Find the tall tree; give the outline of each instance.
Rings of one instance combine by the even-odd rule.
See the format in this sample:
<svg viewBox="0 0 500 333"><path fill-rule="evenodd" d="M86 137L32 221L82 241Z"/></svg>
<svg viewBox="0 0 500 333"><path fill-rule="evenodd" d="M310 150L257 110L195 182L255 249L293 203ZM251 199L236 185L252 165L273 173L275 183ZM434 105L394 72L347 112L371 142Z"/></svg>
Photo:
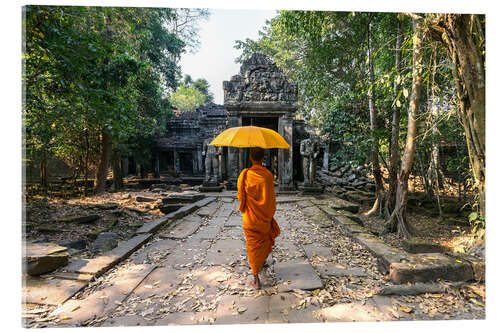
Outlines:
<svg viewBox="0 0 500 333"><path fill-rule="evenodd" d="M470 162L476 187L479 194L479 208L481 215L485 217L485 37L484 33L485 27L485 15L463 14L429 14L427 18L428 24L432 37L444 45L450 58L454 64L453 73L460 109L459 113L465 132Z"/></svg>
<svg viewBox="0 0 500 333"><path fill-rule="evenodd" d="M397 226L398 235L404 238L408 238L412 236L412 229L408 223L406 213L408 197L408 182L413 164L416 148L417 122L417 115L419 110L422 86L423 67L422 62L423 44L424 38L423 19L416 16L413 20L413 27L414 31L413 40L412 85L408 116L408 128L404 153L402 158L401 167L398 178L395 209L386 225L386 229L393 231Z"/></svg>
<svg viewBox="0 0 500 333"><path fill-rule="evenodd" d="M384 188L379 159L379 142L376 134L378 127L377 113L375 103L374 91L375 87L375 81L373 53L371 24L372 24L370 17L367 22L367 38L368 76L369 86L367 94L369 107L370 121L370 130L372 143L371 154L372 171L375 182L376 196L372 209L367 212L366 215L370 215L378 211L380 216L383 214L383 209L384 205L383 201L384 197Z"/></svg>
<svg viewBox="0 0 500 333"><path fill-rule="evenodd" d="M391 127L390 152L388 173L389 179L388 185L389 185L386 195L385 206L385 212L386 216L390 216L395 206L397 185L397 176L400 158L399 142L400 120L400 103L393 102L393 109ZM398 16L397 25L397 35L395 45L395 66L396 78L393 85L393 93L394 99L396 102L401 86L401 59L403 36L403 25L400 18Z"/></svg>

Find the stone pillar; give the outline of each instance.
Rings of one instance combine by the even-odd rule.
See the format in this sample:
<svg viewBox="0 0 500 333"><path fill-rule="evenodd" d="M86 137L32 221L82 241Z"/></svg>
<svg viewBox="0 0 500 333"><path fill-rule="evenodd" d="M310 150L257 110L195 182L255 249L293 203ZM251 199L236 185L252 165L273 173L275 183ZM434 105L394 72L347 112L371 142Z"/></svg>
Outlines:
<svg viewBox="0 0 500 333"><path fill-rule="evenodd" d="M192 169L193 175L196 175L198 171L198 164L196 151L193 151L191 156L192 160Z"/></svg>
<svg viewBox="0 0 500 333"><path fill-rule="evenodd" d="M227 164L226 160L227 148L225 147L221 147L220 164L220 180L222 181L226 179L227 175L227 168L226 170Z"/></svg>
<svg viewBox="0 0 500 333"><path fill-rule="evenodd" d="M180 159L179 154L177 150L178 149L174 149L174 172L175 176L178 176L180 173Z"/></svg>
<svg viewBox="0 0 500 333"><path fill-rule="evenodd" d="M330 145L328 141L327 142L325 145L323 157L323 165L322 169L326 171L328 171L329 167L329 151Z"/></svg>
<svg viewBox="0 0 500 333"><path fill-rule="evenodd" d="M293 181L293 119L291 113L286 115L280 116L278 124L278 129L279 133L287 142L290 145L290 149L278 149L278 155L279 191L291 191L295 189Z"/></svg>
<svg viewBox="0 0 500 333"><path fill-rule="evenodd" d="M203 148L201 144L199 145L197 145L196 158L198 167L198 171L203 177L204 175L203 170L204 172L203 163L203 159L202 152Z"/></svg>
<svg viewBox="0 0 500 333"><path fill-rule="evenodd" d="M160 176L160 156L159 156L160 154L157 150L154 154L154 176L155 178L159 178Z"/></svg>
<svg viewBox="0 0 500 333"><path fill-rule="evenodd" d="M228 147L228 177L227 190L237 190L237 181L239 174L241 170L239 166L239 149L232 147ZM240 117L236 114L230 114L228 121L228 128L240 126L242 121Z"/></svg>

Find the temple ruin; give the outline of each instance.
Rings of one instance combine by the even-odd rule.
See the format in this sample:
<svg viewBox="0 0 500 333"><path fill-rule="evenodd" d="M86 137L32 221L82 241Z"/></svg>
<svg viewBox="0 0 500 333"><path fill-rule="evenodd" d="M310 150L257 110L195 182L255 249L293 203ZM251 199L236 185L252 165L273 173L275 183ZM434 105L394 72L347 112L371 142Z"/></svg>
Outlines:
<svg viewBox="0 0 500 333"><path fill-rule="evenodd" d="M291 146L290 150L280 149L266 149L266 166L275 176L279 192L294 191L298 182L302 181L302 168L300 154L300 141L309 137L312 131L304 121L296 117L298 96L296 84L289 82L284 74L271 60L260 54L253 54L250 58L244 61L240 68L240 73L223 82L224 96L224 105L209 103L194 111L188 112L176 111L168 122L165 136L159 138L152 150L154 175L158 177L167 174L182 178L198 178L202 181L204 174L203 142L223 130L230 127L252 125L269 128L278 132ZM242 169L249 166L249 148L240 148L224 147L219 162L219 179L224 180L227 190L236 189L237 178Z"/></svg>

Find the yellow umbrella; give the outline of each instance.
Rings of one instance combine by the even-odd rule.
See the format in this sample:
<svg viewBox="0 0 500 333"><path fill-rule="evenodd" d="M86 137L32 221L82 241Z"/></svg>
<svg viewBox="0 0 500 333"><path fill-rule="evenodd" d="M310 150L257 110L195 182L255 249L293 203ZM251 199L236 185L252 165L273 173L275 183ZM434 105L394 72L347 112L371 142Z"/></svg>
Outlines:
<svg viewBox="0 0 500 333"><path fill-rule="evenodd" d="M228 146L241 148L252 147L260 147L265 149L274 148L282 148L289 149L290 147L288 143L275 131L270 129L254 126L244 126L240 127L234 127L227 129L218 135L209 145L222 146Z"/></svg>

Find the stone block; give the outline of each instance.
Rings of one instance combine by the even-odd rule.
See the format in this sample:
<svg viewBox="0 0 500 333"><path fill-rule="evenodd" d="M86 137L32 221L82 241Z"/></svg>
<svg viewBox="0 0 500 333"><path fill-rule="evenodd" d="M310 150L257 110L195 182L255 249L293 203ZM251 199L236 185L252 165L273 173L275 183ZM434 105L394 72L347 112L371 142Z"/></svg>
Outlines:
<svg viewBox="0 0 500 333"><path fill-rule="evenodd" d="M26 243L24 248L23 263L24 268L27 273L33 276L39 275L50 272L67 264L69 259L67 251L66 253L67 248L53 243Z"/></svg>
<svg viewBox="0 0 500 333"><path fill-rule="evenodd" d="M150 197L140 196L138 196L135 198L137 202L155 202L157 199Z"/></svg>
<svg viewBox="0 0 500 333"><path fill-rule="evenodd" d="M136 236L125 242L124 242L117 247L101 256L91 259L81 259L73 261L67 266L65 267L65 271L70 272L84 273L99 276L119 262L127 257L151 238L153 234L142 234Z"/></svg>
<svg viewBox="0 0 500 333"><path fill-rule="evenodd" d="M215 324L239 324L266 323L268 316L269 300L269 296L249 297L243 297L235 295L226 295L222 297L216 311L216 319Z"/></svg>
<svg viewBox="0 0 500 333"><path fill-rule="evenodd" d="M321 309L316 312L318 317L322 319L322 321L335 322L370 322L391 320L391 316L382 312L376 307L371 305L354 303L344 303L340 304L337 304L333 306Z"/></svg>
<svg viewBox="0 0 500 333"><path fill-rule="evenodd" d="M410 253L429 253L442 252L446 252L447 248L439 244L429 241L417 238L407 239L402 241L402 245L405 250Z"/></svg>
<svg viewBox="0 0 500 333"><path fill-rule="evenodd" d="M280 282L277 289L281 292L290 291L294 289L312 290L316 289L323 288L323 284L318 275L307 260L296 259L288 261L274 264L274 271L277 278Z"/></svg>
<svg viewBox="0 0 500 333"><path fill-rule="evenodd" d="M60 305L70 298L80 290L87 285L88 281L73 281L65 279L48 279L28 276L24 279L22 291L23 299L23 303L29 303L49 305Z"/></svg>
<svg viewBox="0 0 500 333"><path fill-rule="evenodd" d="M158 219L156 219L143 225L143 226L136 230L136 234L140 234L151 233L155 231L161 227L163 225L168 222L169 222L169 220L166 216Z"/></svg>
<svg viewBox="0 0 500 333"><path fill-rule="evenodd" d="M435 281L439 279L451 281L468 281L474 279L474 274L470 263L461 262L440 253L431 253L427 254L414 254L409 256L409 262L391 263L390 268L390 277L394 284L402 284L410 282L426 282Z"/></svg>
<svg viewBox="0 0 500 333"><path fill-rule="evenodd" d="M119 235L113 232L101 232L97 237L95 241L92 243L92 247L94 251L101 252L108 251L114 248L118 245Z"/></svg>
<svg viewBox="0 0 500 333"><path fill-rule="evenodd" d="M179 209L184 206L181 204L164 204L159 208L162 213L164 214L168 214L175 211Z"/></svg>
<svg viewBox="0 0 500 333"><path fill-rule="evenodd" d="M193 203L202 199L206 196L202 194L183 194L181 195L171 195L166 198L162 199L163 204L174 204L189 203Z"/></svg>

